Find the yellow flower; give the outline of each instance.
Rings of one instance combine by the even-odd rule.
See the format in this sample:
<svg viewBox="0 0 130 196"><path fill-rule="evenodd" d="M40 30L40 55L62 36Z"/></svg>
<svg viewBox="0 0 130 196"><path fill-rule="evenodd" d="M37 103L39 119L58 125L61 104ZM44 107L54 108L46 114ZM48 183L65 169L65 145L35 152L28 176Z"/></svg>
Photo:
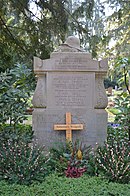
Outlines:
<svg viewBox="0 0 130 196"><path fill-rule="evenodd" d="M82 160L82 151L79 149L77 153L77 158L78 160Z"/></svg>

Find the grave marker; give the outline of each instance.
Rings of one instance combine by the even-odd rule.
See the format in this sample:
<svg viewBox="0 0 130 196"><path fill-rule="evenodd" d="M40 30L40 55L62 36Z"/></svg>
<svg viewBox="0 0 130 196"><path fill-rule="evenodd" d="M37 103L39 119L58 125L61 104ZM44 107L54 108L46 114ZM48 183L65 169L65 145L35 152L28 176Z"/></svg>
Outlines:
<svg viewBox="0 0 130 196"><path fill-rule="evenodd" d="M89 54L81 49L79 39L71 35L59 48L50 55L50 59L42 60L38 57L34 57L34 72L37 77L37 85L34 93L33 100L33 106L34 110L32 116L32 124L35 136L40 145L45 145L46 149L47 149L54 145L55 142L65 142L65 134L64 129L67 133L66 136L68 140L73 140L79 139L83 143L89 145L95 146L96 143L103 143L106 138L107 130L107 112L104 110L108 102L104 86L103 81L108 69L107 60L98 61L91 58L91 54ZM71 130L82 130L83 127L83 131L73 131L73 135ZM69 125L65 125L65 114L66 114L66 124ZM60 129L56 131L53 129ZM72 115L72 120L71 117L70 112ZM66 113L69 111L69 114Z"/></svg>

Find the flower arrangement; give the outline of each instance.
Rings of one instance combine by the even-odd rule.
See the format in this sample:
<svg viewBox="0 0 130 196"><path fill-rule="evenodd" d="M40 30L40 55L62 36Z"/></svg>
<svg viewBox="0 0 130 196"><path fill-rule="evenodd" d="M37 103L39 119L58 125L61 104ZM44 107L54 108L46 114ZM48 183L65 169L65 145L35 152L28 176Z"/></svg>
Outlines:
<svg viewBox="0 0 130 196"><path fill-rule="evenodd" d="M67 144L70 149L70 154L64 154L64 155L68 161L67 170L66 168L65 173L66 177L74 178L78 178L83 175L83 174L87 169L87 165L90 149L90 147L85 147L87 146L82 147L82 143L80 143L77 139L74 144L70 142Z"/></svg>

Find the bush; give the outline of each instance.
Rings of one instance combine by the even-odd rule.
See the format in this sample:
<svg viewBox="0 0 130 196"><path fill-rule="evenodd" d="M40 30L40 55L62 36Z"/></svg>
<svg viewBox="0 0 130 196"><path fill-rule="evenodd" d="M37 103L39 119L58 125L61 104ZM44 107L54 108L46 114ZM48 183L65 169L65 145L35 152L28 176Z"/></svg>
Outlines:
<svg viewBox="0 0 130 196"><path fill-rule="evenodd" d="M13 131L7 126L4 130L0 132L0 179L4 179L11 183L27 184L31 184L34 180L42 182L44 178L47 173L48 173L47 168L46 159L43 153L43 148L39 148L31 143L32 135L32 134L28 128L26 129L29 131L30 135L26 131L22 133L23 129L20 133L20 126L18 130Z"/></svg>
<svg viewBox="0 0 130 196"><path fill-rule="evenodd" d="M98 147L96 151L96 163L98 170L98 174L103 175L104 177L109 179L110 181L122 183L128 183L130 180L130 153L129 155L130 149L130 145L128 141L128 137L127 139L124 138L120 140L115 140L112 137L110 141L110 136L109 139L105 144L103 147Z"/></svg>
<svg viewBox="0 0 130 196"><path fill-rule="evenodd" d="M108 127L108 131L107 140L104 146L102 147L98 147L95 153L95 159L98 170L98 173L111 181L123 183L128 183L130 180L130 129L130 120L129 95L121 94L123 95L116 99L115 103L116 103L115 107L117 108L119 112L117 114L115 119L115 123L118 123L118 126L114 127Z"/></svg>
<svg viewBox="0 0 130 196"><path fill-rule="evenodd" d="M17 141L20 140L20 141L23 140L21 141L31 142L33 138L33 135L34 131L32 131L32 127L30 125L18 124L14 127L12 124L11 126L8 124L2 124L4 125L0 125L0 143L7 141L9 139Z"/></svg>
<svg viewBox="0 0 130 196"><path fill-rule="evenodd" d="M67 167L67 161L63 155L66 151L66 149L67 151L66 146L64 146L60 144L59 146L58 144L58 147L51 148L50 150L48 162L48 166L51 168L51 172L55 172L59 174L57 175L64 175L64 172Z"/></svg>
<svg viewBox="0 0 130 196"><path fill-rule="evenodd" d="M107 140L104 146L102 147L98 147L95 153L95 159L97 167L99 174L104 176L104 177L109 179L111 181L123 183L128 183L130 180L130 129L130 104L129 100L130 96L126 93L121 94L115 101L115 108L119 111L116 115L115 119L115 123L118 123L116 127L115 128L109 127L108 128L108 133Z"/></svg>
<svg viewBox="0 0 130 196"><path fill-rule="evenodd" d="M119 112L116 116L115 118L115 122L118 122L123 129L128 132L129 136L129 142L130 140L130 95L127 95L127 93L125 94L124 92L121 96L116 98L115 101L115 108L119 110Z"/></svg>
<svg viewBox="0 0 130 196"><path fill-rule="evenodd" d="M28 76L29 78L31 74L31 70L26 67L28 66L17 64L14 69L8 70L5 72L4 73L0 73L0 111L1 109L0 118L0 124L8 123L7 122L7 120L10 124L15 126L18 123L22 123L26 118L25 113L28 106L28 102L30 95L31 87L30 89L31 84L28 83Z"/></svg>
<svg viewBox="0 0 130 196"><path fill-rule="evenodd" d="M108 126L107 133L107 142L112 143L110 142L114 140L115 141L120 141L121 140L128 143L129 141L129 136L128 131L126 131L125 127L123 127L118 124L114 124L114 126L110 127L112 126Z"/></svg>
<svg viewBox="0 0 130 196"><path fill-rule="evenodd" d="M19 185L10 185L6 183L3 181L0 182L0 194L3 196L11 196L15 195L16 196L23 195L23 196L27 195L36 196L36 195L41 196L45 195L50 196L62 195L67 196L86 196L84 195L91 196L101 196L99 195L108 196L112 195L115 196L129 196L130 185L126 184L121 184L109 182L98 177L93 177L83 176L80 178L70 179L72 178L59 177L56 175L51 175L47 177L46 177L44 182L39 184L32 184L31 186Z"/></svg>

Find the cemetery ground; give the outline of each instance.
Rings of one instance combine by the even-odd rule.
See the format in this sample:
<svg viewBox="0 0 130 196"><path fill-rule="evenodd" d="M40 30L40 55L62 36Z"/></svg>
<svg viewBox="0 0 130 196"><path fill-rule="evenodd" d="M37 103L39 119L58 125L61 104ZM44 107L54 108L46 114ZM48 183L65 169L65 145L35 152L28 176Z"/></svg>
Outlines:
<svg viewBox="0 0 130 196"><path fill-rule="evenodd" d="M108 127L108 135L107 142L104 147L98 147L94 155L89 148L81 145L81 141L77 141L70 145L63 146L59 144L51 150L49 154L44 152L44 148L38 149L32 146L30 142L33 134L31 131L31 115L29 115L25 126L17 126L17 129L10 134L9 127L6 127L5 133L1 132L0 143L5 145L0 145L1 151L0 174L1 181L0 182L0 196L19 195L23 196L44 195L52 196L55 195L78 195L86 195L90 196L99 195L113 195L130 196L130 186L129 181L130 175L129 162L130 164L129 155L129 144L127 131L121 127ZM108 122L114 122L117 112L114 116L112 113L113 106L111 106L107 109L109 116ZM114 102L116 92L114 92L112 96L108 98Z"/></svg>

